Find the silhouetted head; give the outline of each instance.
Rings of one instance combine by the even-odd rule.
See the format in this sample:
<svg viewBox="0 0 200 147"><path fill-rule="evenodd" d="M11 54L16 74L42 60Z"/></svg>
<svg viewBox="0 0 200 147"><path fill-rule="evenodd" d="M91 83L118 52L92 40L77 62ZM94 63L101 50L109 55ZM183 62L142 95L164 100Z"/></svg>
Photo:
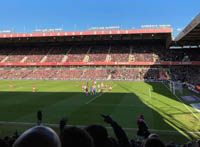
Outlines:
<svg viewBox="0 0 200 147"><path fill-rule="evenodd" d="M193 147L192 142L188 142L187 145L187 147L192 147L192 145Z"/></svg>
<svg viewBox="0 0 200 147"><path fill-rule="evenodd" d="M153 138L151 137L158 138L160 137L156 134L151 134L147 137L149 138Z"/></svg>
<svg viewBox="0 0 200 147"><path fill-rule="evenodd" d="M106 143L107 145L108 139L108 135L107 130L104 126L96 124L92 124L94 125L91 125L85 128L85 129L91 136L93 138L95 147L105 146Z"/></svg>
<svg viewBox="0 0 200 147"><path fill-rule="evenodd" d="M158 138L152 137L147 139L146 139L144 143L143 147L165 147L165 144Z"/></svg>
<svg viewBox="0 0 200 147"><path fill-rule="evenodd" d="M6 144L4 140L0 139L0 147L6 147Z"/></svg>
<svg viewBox="0 0 200 147"><path fill-rule="evenodd" d="M109 147L115 147L119 146L117 140L113 137L108 137L109 141L108 142Z"/></svg>
<svg viewBox="0 0 200 147"><path fill-rule="evenodd" d="M198 141L197 139L197 143L200 147L200 138ZM199 129L199 131L200 131L200 130Z"/></svg>
<svg viewBox="0 0 200 147"><path fill-rule="evenodd" d="M139 116L138 114L138 119L144 119L143 115L141 113Z"/></svg>
<svg viewBox="0 0 200 147"><path fill-rule="evenodd" d="M84 130L77 127L66 127L62 132L60 137L62 145L62 147L93 147L93 140L91 136Z"/></svg>
<svg viewBox="0 0 200 147"><path fill-rule="evenodd" d="M61 143L58 136L57 135L51 128L44 126L38 126L31 128L26 131L17 139L13 145L13 147L61 147Z"/></svg>

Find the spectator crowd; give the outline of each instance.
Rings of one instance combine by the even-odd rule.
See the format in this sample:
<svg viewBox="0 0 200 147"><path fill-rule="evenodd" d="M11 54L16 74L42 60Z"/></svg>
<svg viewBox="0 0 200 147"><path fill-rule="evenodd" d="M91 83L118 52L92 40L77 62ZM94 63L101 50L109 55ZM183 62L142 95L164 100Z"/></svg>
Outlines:
<svg viewBox="0 0 200 147"><path fill-rule="evenodd" d="M199 66L185 66L155 67L129 67L123 66L125 67L111 67L105 68L107 67L90 68L86 67L72 68L59 67L59 68L52 67L46 68L40 67L12 68L0 68L0 79L27 80L118 80L139 81L143 81L147 80L156 81L162 80L159 73L165 70L168 74L171 79L171 80L178 81L187 82L191 84L197 85L200 84L200 70Z"/></svg>
<svg viewBox="0 0 200 147"><path fill-rule="evenodd" d="M200 58L200 53L199 49L168 49L161 45L73 45L69 46L38 46L30 47L32 46L26 47L0 47L0 62L3 63L36 63L40 62L44 63L55 62L59 63L60 62L106 62L107 55L109 55L109 61L114 62L148 62L171 61L185 61L183 62L192 61L198 61ZM63 59L67 56L66 60Z"/></svg>
<svg viewBox="0 0 200 147"><path fill-rule="evenodd" d="M159 69L141 68L125 68L127 67L121 68L105 68L101 67L103 68L1 68L0 71L0 79L13 79L18 80L16 79L22 80L20 79L27 80L132 80L136 81L147 80L158 80L158 77Z"/></svg>
<svg viewBox="0 0 200 147"><path fill-rule="evenodd" d="M27 130L19 136L17 130L13 136L7 136L3 138L0 138L0 146L3 147L80 147L78 146L85 147L193 147L191 146L200 147L200 142L199 140L187 142L186 144L176 144L172 142L170 143L165 143L160 139L159 135L151 133L145 120L143 115L139 115L136 121L138 127L137 132L134 139L129 139L126 133L122 127L114 120L113 120L111 116L102 114L101 116L105 123L109 124L113 130L115 136L109 136L107 128L100 124L92 124L88 126L83 127L71 126L68 125L68 119L64 118L60 120L59 128L59 132L57 133L49 127L42 125L42 112L40 109L37 113L38 121L37 125Z"/></svg>

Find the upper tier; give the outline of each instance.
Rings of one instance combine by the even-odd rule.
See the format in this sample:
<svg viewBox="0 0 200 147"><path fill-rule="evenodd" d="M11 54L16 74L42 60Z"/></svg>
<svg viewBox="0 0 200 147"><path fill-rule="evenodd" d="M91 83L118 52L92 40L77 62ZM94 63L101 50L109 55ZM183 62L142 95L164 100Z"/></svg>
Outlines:
<svg viewBox="0 0 200 147"><path fill-rule="evenodd" d="M24 47L26 46L18 47L4 47L0 48L0 65L155 65L153 64L166 65L173 64L177 65L184 64L182 65L189 64L199 64L199 62L190 62L193 61L200 61L200 50L198 49L170 50L165 48L163 45L118 45L81 45L59 46L50 46Z"/></svg>

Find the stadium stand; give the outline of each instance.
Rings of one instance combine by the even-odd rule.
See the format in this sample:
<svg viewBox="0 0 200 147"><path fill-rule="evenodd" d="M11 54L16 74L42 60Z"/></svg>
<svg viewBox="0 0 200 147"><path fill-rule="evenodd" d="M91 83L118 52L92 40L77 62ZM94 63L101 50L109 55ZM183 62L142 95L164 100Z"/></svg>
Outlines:
<svg viewBox="0 0 200 147"><path fill-rule="evenodd" d="M51 62L56 63L60 63L64 61L67 62L103 62L107 60L113 62L130 62L128 61L138 62L171 61L187 62L188 61L199 61L200 56L199 53L200 53L199 49L186 49L182 50L178 49L169 50L163 47L155 45L156 46L137 46L115 45L111 46L110 49L106 46L97 46L99 45L87 46L84 45L80 46L72 46L72 48L68 47L59 46L35 47L20 47L4 48L0 48L0 62L3 63L36 63L38 62L47 63ZM111 59L106 59L108 55ZM66 60L63 59L67 56Z"/></svg>
<svg viewBox="0 0 200 147"><path fill-rule="evenodd" d="M106 56L108 53L109 47L105 45L106 46L96 46L92 47L88 55L89 56L89 60L87 61L92 62L99 61L100 62L104 62L106 60Z"/></svg>
<svg viewBox="0 0 200 147"><path fill-rule="evenodd" d="M47 59L43 62L56 62L57 63L62 62L62 60L64 57L65 54L66 56L68 49L69 48L61 47L54 47L56 48L51 48L49 53L47 55Z"/></svg>
<svg viewBox="0 0 200 147"><path fill-rule="evenodd" d="M136 81L145 80L158 80L158 76L159 70L157 69L141 68L101 68L97 69L91 68L68 69L60 68L16 68L9 69L11 68L0 69L0 78L3 79L18 79L31 80L29 79L36 80L107 80L110 75L110 80L132 80Z"/></svg>
<svg viewBox="0 0 200 147"><path fill-rule="evenodd" d="M128 45L127 47L125 46L112 46L110 52L111 57L111 61L118 62L128 62L130 53L130 49Z"/></svg>
<svg viewBox="0 0 200 147"><path fill-rule="evenodd" d="M199 74L200 76L200 70L199 66L188 66L190 67L186 66L181 67L179 66L172 66L170 69L170 76L171 76L173 80L177 81L178 80L190 83L190 84L194 84L195 85L200 83L200 79Z"/></svg>
<svg viewBox="0 0 200 147"><path fill-rule="evenodd" d="M47 47L48 48L38 47L36 48L29 48L31 51L25 56L27 57L26 61L23 62L28 63L32 63L41 62L42 60L49 51L51 49Z"/></svg>
<svg viewBox="0 0 200 147"><path fill-rule="evenodd" d="M18 79L31 80L29 79L36 80L109 80L129 80L136 81L151 80L156 81L160 80L159 71L163 71L163 68L128 68L124 67L126 68L100 68L96 69L92 68L82 68L76 69L70 68L72 69L64 68L1 68L0 71L0 79ZM170 77L174 80L178 80L191 83L192 84L199 84L200 82L199 74L200 74L199 66L195 67L175 66L171 66L170 68L166 68L164 69L168 71Z"/></svg>
<svg viewBox="0 0 200 147"><path fill-rule="evenodd" d="M199 83L198 73L199 75L198 67L184 66L179 67L177 66L171 66L167 67L163 65L157 67L155 66L150 68L146 66L137 65L137 62L141 62L145 64L157 62L188 62L199 61L199 49L189 49L179 50L181 49L169 50L163 46L158 44L152 45L126 45L120 44L122 45L82 45L60 46L55 46L23 47L1 48L0 50L1 56L0 54L1 63L10 65L16 63L37 65L37 63L45 64L48 63L55 63L59 65L59 63L89 63L104 63L109 62L113 63L109 66L94 67L80 65L78 70L73 67L69 66L67 68L50 66L48 67L41 67L35 66L31 67L27 65L26 67L6 67L2 66L0 70L0 79L31 79L38 80L43 79L72 80L133 80L159 80L159 71L163 68L167 68L167 70L171 72L171 76L175 79L180 79L184 80L189 81L194 84ZM118 66L114 67L115 63L125 63L125 65ZM135 65L129 65L129 63L134 63Z"/></svg>
<svg viewBox="0 0 200 147"><path fill-rule="evenodd" d="M83 62L83 60L89 49L89 47L85 46L87 47L83 46L75 46L74 48L73 46L71 50L68 54L68 62Z"/></svg>

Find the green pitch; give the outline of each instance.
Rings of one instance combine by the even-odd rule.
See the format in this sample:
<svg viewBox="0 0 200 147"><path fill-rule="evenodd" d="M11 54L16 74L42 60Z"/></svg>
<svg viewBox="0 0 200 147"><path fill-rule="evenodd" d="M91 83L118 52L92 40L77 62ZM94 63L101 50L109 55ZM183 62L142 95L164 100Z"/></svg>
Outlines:
<svg viewBox="0 0 200 147"><path fill-rule="evenodd" d="M43 122L53 124L58 124L61 118L66 117L69 119L68 124L73 125L79 125L83 126L95 123L99 123L108 126L103 121L101 114L108 114L122 126L125 128L129 136L134 137L136 133L135 130L137 127L136 121L139 114L143 114L146 121L152 131L170 140L177 141L177 139L169 136L180 135L179 140L198 138L200 136L197 132L200 128L200 114L187 103L184 104L181 98L175 96L161 83L130 82L104 82L104 85L112 85L113 89L111 92L106 88L103 93L98 93L95 95L86 96L82 89L82 84L88 82L82 81L78 81L78 86L76 81L0 81L0 121L13 122L36 122L36 113L39 109L43 111ZM36 87L36 93L31 91L34 84ZM6 127L1 124L0 129L1 130ZM9 88L12 82L13 88ZM90 81L88 85L92 85ZM97 81L97 85L101 83ZM9 128L13 126L6 126Z"/></svg>

